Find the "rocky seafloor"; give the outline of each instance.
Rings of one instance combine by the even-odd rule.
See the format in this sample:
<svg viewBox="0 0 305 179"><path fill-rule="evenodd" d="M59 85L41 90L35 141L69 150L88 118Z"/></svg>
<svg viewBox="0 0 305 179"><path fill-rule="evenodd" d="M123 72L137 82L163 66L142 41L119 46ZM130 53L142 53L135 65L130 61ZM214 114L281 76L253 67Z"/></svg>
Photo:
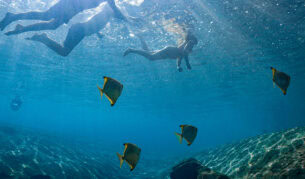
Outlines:
<svg viewBox="0 0 305 179"><path fill-rule="evenodd" d="M301 128L297 128L275 133L262 135L244 140L233 144L229 144L218 148L202 152L196 155L191 159L185 158L187 160L181 161L171 161L167 160L163 161L153 160L141 157L141 165L137 165L137 170L130 172L127 168L123 169L119 169L119 164L114 151L107 152L101 148L96 150L96 145L90 146L89 144L85 145L46 135L39 134L36 132L13 127L0 125L0 178L70 178L143 178L143 179L154 178L190 179L195 178L290 178L292 179L305 178L305 127Z"/></svg>
<svg viewBox="0 0 305 179"><path fill-rule="evenodd" d="M177 172L181 176L186 175L180 178L210 178L208 179L218 178L223 178L227 177L232 178L265 178L267 179L272 178L305 179L305 146L304 142L305 138L305 127L300 127L298 128L290 129L285 131L266 134L251 138L232 144L225 145L221 147L214 149L202 152L196 155L191 159L182 161L171 169L162 173L161 178L169 178L180 179L176 175ZM207 168L218 173L217 175L213 174L205 174L201 171L209 171ZM190 171L189 168L190 165L198 167L198 169ZM225 177L218 175L222 173ZM199 167L197 163L201 163ZM194 177L194 173L197 175Z"/></svg>
<svg viewBox="0 0 305 179"><path fill-rule="evenodd" d="M289 178L294 179L301 178L305 178L305 148L304 144L305 136L305 127L297 128L275 133L262 135L257 137L250 138L234 144L226 145L217 149L201 153L195 156L196 159L200 161L204 165L216 171L227 175L232 178Z"/></svg>
<svg viewBox="0 0 305 179"><path fill-rule="evenodd" d="M95 151L85 150L85 147L81 147L74 143L70 143L66 141L62 141L57 138L35 133L21 128L16 128L9 126L0 126L0 141L1 145L0 150L0 178L127 178L125 174L120 176L119 168L114 165L114 160L110 160L108 155L101 152Z"/></svg>
<svg viewBox="0 0 305 179"><path fill-rule="evenodd" d="M13 126L0 124L0 179L40 179L59 178L78 179L91 178L112 179L143 178L150 178L150 176L155 175L156 171L151 167L147 166L162 166L163 162L148 159L142 156L141 161L143 161L142 165L137 166L137 170L130 172L127 165L123 165L121 170L119 166L119 161L115 153L120 151L113 151L105 150L102 144L97 142L93 144L89 142L76 140L69 138L64 138L57 136L44 133L40 131ZM163 166L167 166L166 161Z"/></svg>

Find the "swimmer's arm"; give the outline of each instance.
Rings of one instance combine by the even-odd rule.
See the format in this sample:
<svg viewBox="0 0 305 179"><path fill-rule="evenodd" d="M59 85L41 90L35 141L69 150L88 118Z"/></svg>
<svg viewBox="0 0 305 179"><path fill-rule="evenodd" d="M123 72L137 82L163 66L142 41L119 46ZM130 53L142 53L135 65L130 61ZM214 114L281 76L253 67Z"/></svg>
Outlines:
<svg viewBox="0 0 305 179"><path fill-rule="evenodd" d="M114 1L115 0L107 0L108 3L114 12L116 18L120 19L124 21L127 21L128 23L128 19L126 17L120 10L116 5Z"/></svg>
<svg viewBox="0 0 305 179"><path fill-rule="evenodd" d="M178 57L180 58L177 58L177 70L180 72L182 72L181 64L182 58Z"/></svg>
<svg viewBox="0 0 305 179"><path fill-rule="evenodd" d="M186 63L187 69L191 70L191 65L190 65L188 56L187 54L184 58Z"/></svg>

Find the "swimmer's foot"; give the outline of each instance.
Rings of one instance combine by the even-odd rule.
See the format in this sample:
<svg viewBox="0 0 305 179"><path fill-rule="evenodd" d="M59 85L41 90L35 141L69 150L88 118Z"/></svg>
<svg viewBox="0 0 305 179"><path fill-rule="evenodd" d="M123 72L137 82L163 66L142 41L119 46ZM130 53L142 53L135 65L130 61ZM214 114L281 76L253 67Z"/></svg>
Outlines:
<svg viewBox="0 0 305 179"><path fill-rule="evenodd" d="M14 30L6 32L5 35L10 36L11 35L15 35L23 32L24 26L23 26L19 24L17 24Z"/></svg>
<svg viewBox="0 0 305 179"><path fill-rule="evenodd" d="M180 67L177 67L178 72L182 72L184 70Z"/></svg>
<svg viewBox="0 0 305 179"><path fill-rule="evenodd" d="M7 12L5 16L0 23L0 30L3 31L6 27L7 26L13 21L14 21L14 18L13 18L15 14L8 12Z"/></svg>
<svg viewBox="0 0 305 179"><path fill-rule="evenodd" d="M41 33L43 34L35 34L34 36L27 38L24 39L28 40L36 41L40 42L47 38L48 38L46 33Z"/></svg>
<svg viewBox="0 0 305 179"><path fill-rule="evenodd" d="M128 48L124 53L123 55L124 57L128 55L128 54L132 52L132 49Z"/></svg>

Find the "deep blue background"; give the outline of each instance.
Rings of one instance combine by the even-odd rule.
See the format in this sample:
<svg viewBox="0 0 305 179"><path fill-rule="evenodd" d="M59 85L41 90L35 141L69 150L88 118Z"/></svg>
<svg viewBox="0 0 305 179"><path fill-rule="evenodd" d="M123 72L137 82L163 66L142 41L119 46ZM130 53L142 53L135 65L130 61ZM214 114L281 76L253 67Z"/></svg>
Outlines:
<svg viewBox="0 0 305 179"><path fill-rule="evenodd" d="M174 0L145 0L141 6L132 6L120 1L119 5L132 15L148 14L143 18L150 24L140 29L130 26L126 28L122 22L114 20L102 31L105 35L105 39L99 39L95 35L88 37L80 43L67 58L60 57L41 44L23 40L34 33L27 33L10 37L0 33L0 122L10 123L46 131L59 136L69 136L91 142L99 141L105 148L115 152L122 151L122 144L126 142L134 143L142 148L142 155L161 157L181 156L201 151L208 148L264 133L305 125L305 97L304 93L305 81L305 5L304 1L246 0L232 1L196 0L192 1ZM177 72L174 60L151 62L139 56L131 55L125 58L121 57L127 47L141 48L138 39L133 37L133 33L141 32L152 49L162 48L167 45L175 45L177 36L165 30L164 23L168 18L178 18L187 20L194 28L194 34L199 38L199 43L190 57L190 62L193 67L192 71L187 71L183 62L184 73ZM103 75L115 78L124 84L124 91L115 106L111 107L105 97L101 102L96 84L102 85ZM28 3L20 0L11 2L0 0L0 19L8 12L21 12L38 9L43 10L49 8L51 0L44 4L32 0ZM174 135L179 129L179 124L191 124L198 127L198 136L192 146L180 145ZM273 88L271 66L291 76L291 84L285 97L278 88ZM85 15L78 15L67 25L61 26L57 31L47 31L50 37L62 42L69 27L74 23L84 19ZM9 104L16 95L20 95L23 101L21 109L16 112L11 110ZM7 29L12 29L17 23L13 23ZM33 23L29 21L19 23Z"/></svg>

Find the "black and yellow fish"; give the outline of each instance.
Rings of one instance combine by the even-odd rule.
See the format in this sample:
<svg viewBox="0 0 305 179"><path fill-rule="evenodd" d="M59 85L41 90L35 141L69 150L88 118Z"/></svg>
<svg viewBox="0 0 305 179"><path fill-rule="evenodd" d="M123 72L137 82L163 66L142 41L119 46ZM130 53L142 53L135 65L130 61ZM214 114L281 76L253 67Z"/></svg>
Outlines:
<svg viewBox="0 0 305 179"><path fill-rule="evenodd" d="M123 144L125 147L123 154L124 155L120 155L118 152L117 155L119 157L120 163L120 168L122 165L124 160L125 160L131 169L130 168L131 172L136 166L138 162L140 157L141 149L137 146L134 144L128 143Z"/></svg>
<svg viewBox="0 0 305 179"><path fill-rule="evenodd" d="M112 107L114 105L121 94L123 89L123 85L119 82L116 80L109 77L104 77L104 84L102 89L98 86L97 86L100 92L101 98L104 92L106 96L110 102Z"/></svg>
<svg viewBox="0 0 305 179"><path fill-rule="evenodd" d="M281 89L284 95L286 95L287 91L288 86L289 88L290 80L290 76L286 74L283 72L277 71L275 68L271 67L273 75L273 79L272 79L275 84Z"/></svg>
<svg viewBox="0 0 305 179"><path fill-rule="evenodd" d="M189 125L180 125L182 131L181 134L177 133L174 134L177 136L177 137L180 143L182 143L182 138L184 138L187 142L189 147L192 144L195 139L197 135L197 128L193 126Z"/></svg>

